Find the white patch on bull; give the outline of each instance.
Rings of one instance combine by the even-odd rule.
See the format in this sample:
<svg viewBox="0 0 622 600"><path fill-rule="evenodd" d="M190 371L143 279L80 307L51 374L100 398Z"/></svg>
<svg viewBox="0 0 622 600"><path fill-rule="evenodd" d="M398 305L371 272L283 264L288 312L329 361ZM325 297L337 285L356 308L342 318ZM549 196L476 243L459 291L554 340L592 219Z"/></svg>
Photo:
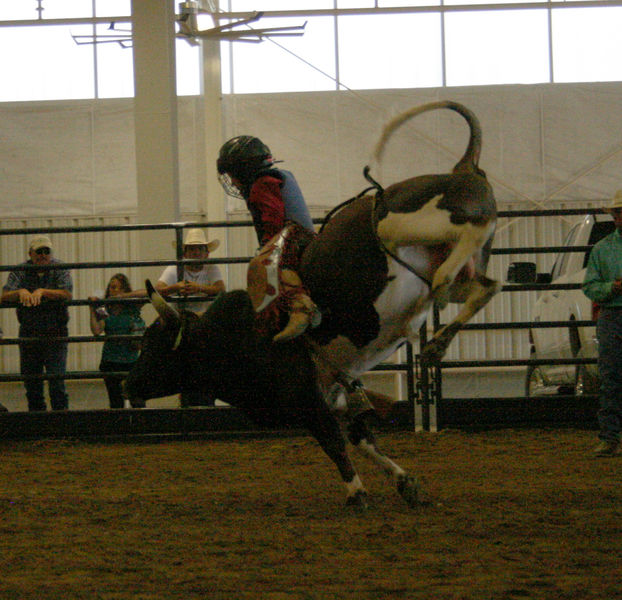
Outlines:
<svg viewBox="0 0 622 600"><path fill-rule="evenodd" d="M416 244L426 246L450 244L451 250L448 256L438 267L432 279L432 293L440 308L445 308L450 298L450 287L460 272L483 246L494 231L495 221L489 221L482 225L469 222L461 224L455 224L450 221L451 212L436 207L443 196L439 195L431 199L420 209L412 213L389 213L378 225L378 234L385 244L394 248Z"/></svg>
<svg viewBox="0 0 622 600"><path fill-rule="evenodd" d="M345 412L347 409L347 403L344 386L339 383L334 382L324 395L326 401L331 408L331 409Z"/></svg>
<svg viewBox="0 0 622 600"><path fill-rule="evenodd" d="M323 355L330 363L332 367L343 369L348 376L356 378L393 354L399 345L405 341L407 335L411 330L418 331L425 320L431 303L428 285L420 278L389 257L389 282L374 304L380 320L380 328L379 335L364 347L358 349L346 336L339 336L323 347ZM398 252L398 257L416 268L424 277L431 276L429 259L430 253L427 248L400 248ZM404 317L418 300L422 302L424 308L408 319ZM335 405L339 405L338 394L334 394ZM321 371L322 363L321 359L318 364Z"/></svg>
<svg viewBox="0 0 622 600"><path fill-rule="evenodd" d="M347 490L347 496L350 497L355 496L357 492L362 491L360 492L365 492L365 489L357 473L350 482L344 482Z"/></svg>
<svg viewBox="0 0 622 600"><path fill-rule="evenodd" d="M355 447L366 456L376 462L380 467L388 476L393 476L397 481L397 478L406 476L406 471L385 455L378 451L377 447L363 438Z"/></svg>
<svg viewBox="0 0 622 600"><path fill-rule="evenodd" d="M386 245L407 246L415 244L433 245L456 239L460 236L461 225L456 225L450 222L450 212L437 206L444 196L440 194L431 199L417 211L404 213L389 212L378 224L377 231L380 238Z"/></svg>

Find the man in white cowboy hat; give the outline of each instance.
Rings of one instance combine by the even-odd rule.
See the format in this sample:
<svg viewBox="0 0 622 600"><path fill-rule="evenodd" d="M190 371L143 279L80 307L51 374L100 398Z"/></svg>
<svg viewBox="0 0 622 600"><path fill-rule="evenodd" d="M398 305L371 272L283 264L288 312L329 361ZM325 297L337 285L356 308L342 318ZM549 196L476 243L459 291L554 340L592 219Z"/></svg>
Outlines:
<svg viewBox="0 0 622 600"><path fill-rule="evenodd" d="M219 267L213 264L185 264L183 272L183 279L179 279L176 265L171 265L166 268L155 285L156 290L163 296L177 295L184 296L204 296L213 297L225 290L223 279ZM209 258L209 254L219 246L219 240L207 241L204 231L198 227L187 230L183 246L183 259L205 260ZM180 307L196 313L205 312L210 302L206 301L180 303Z"/></svg>
<svg viewBox="0 0 622 600"><path fill-rule="evenodd" d="M593 452L593 456L602 457L613 456L619 454L622 419L622 190L618 190L604 211L612 215L616 229L593 247L589 258L583 286L584 293L600 306L597 324L597 335L599 346L598 368L601 380L600 393L600 409L598 414L600 442Z"/></svg>
<svg viewBox="0 0 622 600"><path fill-rule="evenodd" d="M62 375L66 372L67 350L67 342L56 339L68 336L67 324L70 316L65 302L72 299L73 284L70 272L66 269L36 268L62 264L60 260L53 257L53 249L50 237L38 234L29 241L29 260L21 265L29 268L11 272L3 289L1 302L16 302L19 325L20 349L20 363L22 375ZM24 383L29 411L46 411L43 379L25 379ZM64 380L60 378L48 380L51 409L56 410L68 410L68 398Z"/></svg>
<svg viewBox="0 0 622 600"><path fill-rule="evenodd" d="M226 289L219 267L214 264L185 264L183 271L183 279L179 279L177 265L171 265L166 268L155 285L156 290L163 296L177 295L182 296L204 296L212 298ZM183 243L183 259L205 260L209 258L209 254L219 246L219 240L216 239L208 242L203 229L199 228L192 228L187 230L185 239ZM214 405L214 399L201 391L189 392L181 393L181 406ZM203 313L209 305L209 299L202 301L179 302L179 307L197 313Z"/></svg>

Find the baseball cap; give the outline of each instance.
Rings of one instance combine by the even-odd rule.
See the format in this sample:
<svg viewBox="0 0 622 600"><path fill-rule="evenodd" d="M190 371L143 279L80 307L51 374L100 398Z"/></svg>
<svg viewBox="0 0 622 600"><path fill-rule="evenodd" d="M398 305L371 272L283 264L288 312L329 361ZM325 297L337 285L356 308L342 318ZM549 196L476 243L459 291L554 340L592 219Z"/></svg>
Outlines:
<svg viewBox="0 0 622 600"><path fill-rule="evenodd" d="M31 239L29 246L29 250L35 251L41 248L46 247L51 250L53 247L50 238L46 236L38 236Z"/></svg>

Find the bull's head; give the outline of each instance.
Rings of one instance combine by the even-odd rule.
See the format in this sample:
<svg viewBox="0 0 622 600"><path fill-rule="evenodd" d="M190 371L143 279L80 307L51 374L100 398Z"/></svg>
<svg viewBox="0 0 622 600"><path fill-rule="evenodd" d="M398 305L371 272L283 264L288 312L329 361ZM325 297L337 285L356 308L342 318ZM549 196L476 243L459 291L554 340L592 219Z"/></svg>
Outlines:
<svg viewBox="0 0 622 600"><path fill-rule="evenodd" d="M257 375L254 366L248 367L249 359L257 355L254 328L255 315L249 295L245 290L237 290L220 294L202 316L183 310L178 312L163 299L148 280L146 286L151 301L159 316L147 329L143 337L142 352L126 380L125 387L128 397L144 400L171 395L186 390L202 390L222 394L221 399L228 395L234 396L254 387Z"/></svg>
<svg viewBox="0 0 622 600"><path fill-rule="evenodd" d="M169 305L147 279L146 286L150 301L159 315L155 322L148 327L143 337L142 350L139 358L125 381L125 391L129 397L145 400L152 398L167 396L181 391L186 380L187 362L181 348L184 334L190 321L197 318L194 315L185 311L179 312Z"/></svg>

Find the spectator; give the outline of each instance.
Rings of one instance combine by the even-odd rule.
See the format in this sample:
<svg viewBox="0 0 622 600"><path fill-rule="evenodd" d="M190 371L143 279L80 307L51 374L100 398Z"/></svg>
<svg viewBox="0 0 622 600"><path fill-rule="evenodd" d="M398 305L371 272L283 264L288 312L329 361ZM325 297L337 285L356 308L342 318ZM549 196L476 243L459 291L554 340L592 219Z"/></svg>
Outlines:
<svg viewBox="0 0 622 600"><path fill-rule="evenodd" d="M145 329L145 323L140 314L140 306L118 303L108 303L100 306L90 305L90 325L92 333L97 336L103 333L107 335L141 335ZM138 358L140 345L140 341L124 340L106 340L103 346L101 360L99 368L101 372L116 372L129 371ZM133 292L127 276L122 273L117 273L110 280L106 288L104 299L113 298L118 299L144 295L144 290ZM111 409L124 408L124 398L121 385L123 377L117 376L109 376L104 378ZM96 301L100 299L92 295L89 300Z"/></svg>
<svg viewBox="0 0 622 600"><path fill-rule="evenodd" d="M180 303L181 308L197 313L203 313L209 305L209 299L224 291L225 287L219 267L213 264L185 264L183 272L183 278L179 281L177 265L170 265L163 272L155 286L156 290L165 297L175 293L182 296L206 296L206 301ZM183 259L207 260L211 251L215 250L219 244L219 240L207 241L203 229L197 228L187 229L183 247ZM214 406L214 399L201 390L182 391L180 401L182 407L206 405Z"/></svg>
<svg viewBox="0 0 622 600"><path fill-rule="evenodd" d="M598 457L613 456L619 452L622 415L622 221L622 190L618 190L606 210L613 216L616 229L596 244L590 253L583 286L584 293L592 300L600 305L597 327L598 346L599 350L598 365L601 380L600 393L600 409L598 414L600 442L592 453Z"/></svg>
<svg viewBox="0 0 622 600"><path fill-rule="evenodd" d="M182 296L206 296L206 301L190 302L184 302L181 307L196 313L204 312L209 304L208 298L213 297L226 290L219 267L213 264L185 264L183 271L183 278L179 281L177 266L172 264L166 268L155 285L156 290L165 297L174 294ZM219 246L219 240L213 240L208 243L203 230L198 228L188 230L183 245L183 259L205 260L209 259L209 254Z"/></svg>
<svg viewBox="0 0 622 600"><path fill-rule="evenodd" d="M62 375L66 374L67 342L52 338L67 337L69 316L66 302L72 299L73 283L68 269L58 269L40 269L17 270L10 273L2 292L2 302L16 302L19 325L21 372L23 376L40 375ZM61 265L61 261L53 257L53 246L48 236L36 236L29 243L29 260L19 266L36 266ZM24 379L29 411L45 411L44 387L42 379ZM48 381L50 400L52 410L68 410L68 400L64 378L55 378Z"/></svg>

